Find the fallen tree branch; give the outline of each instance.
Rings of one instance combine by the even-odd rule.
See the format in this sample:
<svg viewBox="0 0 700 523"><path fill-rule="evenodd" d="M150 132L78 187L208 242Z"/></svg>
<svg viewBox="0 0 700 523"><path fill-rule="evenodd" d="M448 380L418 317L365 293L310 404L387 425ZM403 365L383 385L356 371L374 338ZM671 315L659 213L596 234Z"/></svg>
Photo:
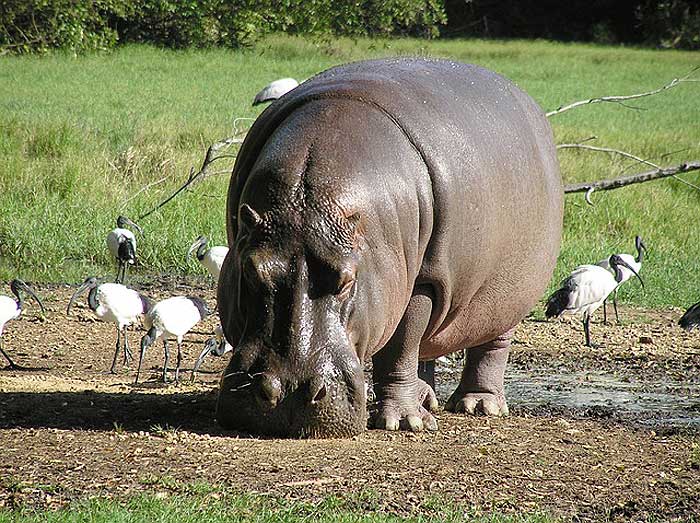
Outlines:
<svg viewBox="0 0 700 523"><path fill-rule="evenodd" d="M611 96L607 96L592 98L571 103L565 106L561 106L557 109L546 113L547 117L553 116L583 105L606 102L611 103L617 103L621 105L625 105L623 102L628 100L651 96L680 85L681 83L698 81L693 79L691 81L690 76L700 68L699 65L691 70L688 74L680 78L675 78L670 82L660 88L650 91L631 95Z"/></svg>
<svg viewBox="0 0 700 523"><path fill-rule="evenodd" d="M558 144L557 149L570 149L575 148L615 154L622 156L653 167L657 169L661 169L661 167L647 160L643 159L625 151L610 148L587 145L580 143L574 144Z"/></svg>
<svg viewBox="0 0 700 523"><path fill-rule="evenodd" d="M700 161L690 161L674 167L659 168L654 170L618 178L602 180L594 182L586 182L564 185L564 193L567 194L581 192L586 192L586 201L592 205L590 198L591 194L595 191L616 189L624 186L677 175L677 174L700 170Z"/></svg>
<svg viewBox="0 0 700 523"><path fill-rule="evenodd" d="M234 144L239 144L243 142L243 138L226 138L226 139L216 142L209 147L199 171L195 172L193 166L186 181L168 197L151 210L139 216L138 220L142 220L152 214L166 205L176 197L183 191L189 188L211 176L221 174L222 171L209 172L209 168L213 162L223 159L234 159L236 155L226 154L218 154L222 151Z"/></svg>

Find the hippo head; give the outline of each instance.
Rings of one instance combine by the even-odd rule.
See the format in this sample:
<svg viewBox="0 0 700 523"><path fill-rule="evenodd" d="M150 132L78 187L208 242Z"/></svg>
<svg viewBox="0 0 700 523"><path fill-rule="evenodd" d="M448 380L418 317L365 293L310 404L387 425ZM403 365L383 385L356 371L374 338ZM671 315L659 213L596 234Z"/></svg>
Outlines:
<svg viewBox="0 0 700 523"><path fill-rule="evenodd" d="M312 202L306 195L304 205L284 190L284 196L278 200L252 195L239 204L230 251L222 269L219 285L219 309L226 337L235 349L222 379L217 408L217 420L226 428L278 436L301 437L349 437L366 429L366 396L362 357L358 352L358 333L351 325L359 297L357 272L360 259L361 229L359 215L343 211L342 202Z"/></svg>

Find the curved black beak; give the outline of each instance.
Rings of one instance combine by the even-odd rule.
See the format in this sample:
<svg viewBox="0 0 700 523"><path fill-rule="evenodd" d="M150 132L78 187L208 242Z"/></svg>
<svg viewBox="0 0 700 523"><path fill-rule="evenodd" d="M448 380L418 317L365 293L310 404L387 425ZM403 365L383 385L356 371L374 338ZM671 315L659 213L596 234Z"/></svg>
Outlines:
<svg viewBox="0 0 700 523"><path fill-rule="evenodd" d="M191 257L192 253L199 249L202 246L206 245L208 240L204 235L198 237L190 247L187 253L186 260L187 261L189 261L190 257Z"/></svg>
<svg viewBox="0 0 700 523"><path fill-rule="evenodd" d="M644 288L644 283L641 277L636 270L623 260L621 258L617 258L614 263L617 265L621 265L624 266L630 270L639 280L643 288Z"/></svg>
<svg viewBox="0 0 700 523"><path fill-rule="evenodd" d="M70 310L73 304L80 295L87 289L91 287L96 281L92 278L88 278L81 284L73 294L70 299L66 311L66 315L70 315Z"/></svg>
<svg viewBox="0 0 700 523"><path fill-rule="evenodd" d="M143 232L140 226L127 217L125 216L119 216L118 220L118 224L120 223L125 224L135 229L142 236L143 236Z"/></svg>
<svg viewBox="0 0 700 523"><path fill-rule="evenodd" d="M216 338L213 337L208 339L205 343L204 347L198 357L194 365L191 378L191 382L195 380L195 376L204 360L208 355L213 353L216 348L218 342Z"/></svg>
<svg viewBox="0 0 700 523"><path fill-rule="evenodd" d="M41 300L30 286L20 280L15 280L17 288L23 292L24 292L33 298L39 305L41 309L42 314L45 314L45 309Z"/></svg>

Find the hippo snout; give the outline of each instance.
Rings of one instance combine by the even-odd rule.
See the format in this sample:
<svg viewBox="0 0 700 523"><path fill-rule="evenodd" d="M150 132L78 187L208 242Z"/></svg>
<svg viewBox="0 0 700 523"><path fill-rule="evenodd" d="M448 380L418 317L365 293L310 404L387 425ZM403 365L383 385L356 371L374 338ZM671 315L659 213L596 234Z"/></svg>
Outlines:
<svg viewBox="0 0 700 523"><path fill-rule="evenodd" d="M217 419L224 428L239 431L285 437L316 438L347 437L361 433L366 427L366 403L364 377L360 364L351 369L325 364L321 370L299 379L301 373L268 369L257 372L235 370L236 358L233 358L221 382L217 410Z"/></svg>

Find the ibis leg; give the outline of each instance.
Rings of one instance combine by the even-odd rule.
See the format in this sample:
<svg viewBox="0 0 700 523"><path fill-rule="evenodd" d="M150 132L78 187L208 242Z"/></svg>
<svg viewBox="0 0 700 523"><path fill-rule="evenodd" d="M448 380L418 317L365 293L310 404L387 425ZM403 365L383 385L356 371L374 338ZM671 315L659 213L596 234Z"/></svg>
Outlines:
<svg viewBox="0 0 700 523"><path fill-rule="evenodd" d="M164 383L167 383L167 376L169 361L169 350L167 345L167 341L163 341L165 358L164 363L163 370L162 379Z"/></svg>
<svg viewBox="0 0 700 523"><path fill-rule="evenodd" d="M591 347L590 334L590 315L586 314L584 316L583 324L585 336L585 344L587 347Z"/></svg>
<svg viewBox="0 0 700 523"><path fill-rule="evenodd" d="M114 355L112 364L110 369L110 373L115 374L116 363L119 352L121 348L121 332L118 326L117 328L117 337L115 353Z"/></svg>
<svg viewBox="0 0 700 523"><path fill-rule="evenodd" d="M138 384L139 379L142 367L142 363L143 363L147 347L147 344L146 344L142 342L141 346L140 357L138 366L137 371L137 375L135 380L135 384Z"/></svg>
<svg viewBox="0 0 700 523"><path fill-rule="evenodd" d="M603 324L606 325L607 325L607 297L603 302Z"/></svg>
<svg viewBox="0 0 700 523"><path fill-rule="evenodd" d="M2 338L0 336L0 353L6 358L9 363L10 369L15 369L20 368L13 361L8 354L4 351L3 346Z"/></svg>
<svg viewBox="0 0 700 523"><path fill-rule="evenodd" d="M177 348L178 349L177 356L177 363L175 375L175 382L179 384L179 375L181 364L181 343L182 342L178 341Z"/></svg>
<svg viewBox="0 0 700 523"><path fill-rule="evenodd" d="M124 366L128 366L133 359L133 355L129 347L128 340L128 327L124 327L123 335L124 343Z"/></svg>
<svg viewBox="0 0 700 523"><path fill-rule="evenodd" d="M613 302L616 320L619 325L620 323L616 299L617 293L617 289L615 289L613 293Z"/></svg>

